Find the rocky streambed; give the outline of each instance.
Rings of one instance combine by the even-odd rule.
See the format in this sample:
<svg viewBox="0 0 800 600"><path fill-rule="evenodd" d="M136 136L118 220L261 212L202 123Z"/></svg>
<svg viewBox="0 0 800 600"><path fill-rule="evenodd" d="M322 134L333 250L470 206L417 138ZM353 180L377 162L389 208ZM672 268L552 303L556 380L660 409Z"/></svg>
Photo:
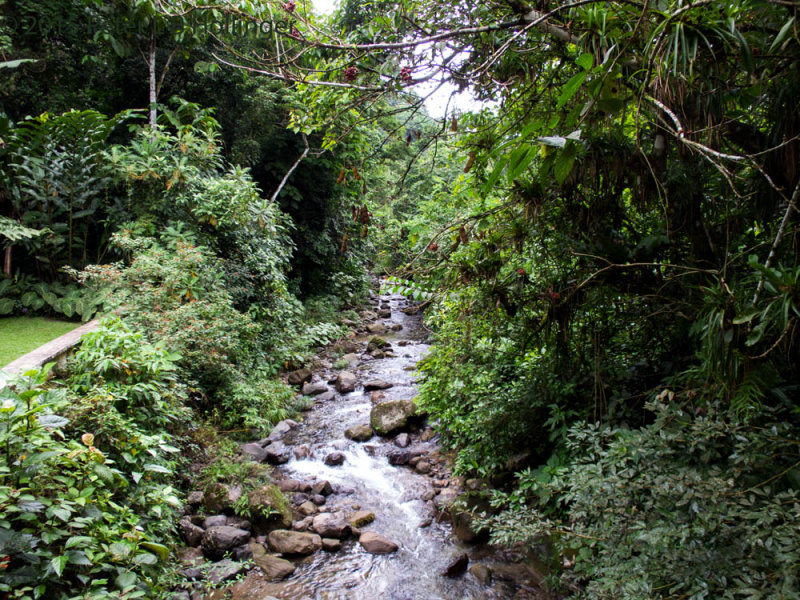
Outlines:
<svg viewBox="0 0 800 600"><path fill-rule="evenodd" d="M402 296L374 297L374 310L364 311L356 336L326 351L312 368L290 372L288 381L314 402L301 422L287 420L279 423L267 438L241 445L241 452L246 459L275 464L275 485L268 484L242 498L237 486L220 487L217 498L189 497L193 513L181 520L181 533L189 548L184 552L185 576L218 584L237 578L227 589L209 594L181 592L182 598L229 597L245 600L296 599L379 599L394 600L546 598L538 587L542 574L519 554L478 544L465 513L451 507L464 490L479 490L481 483L453 478L435 433L413 403L416 391L416 363L428 352L425 329L415 307ZM253 523L232 515L236 503L248 502ZM218 562L204 571L191 562L202 557Z"/></svg>

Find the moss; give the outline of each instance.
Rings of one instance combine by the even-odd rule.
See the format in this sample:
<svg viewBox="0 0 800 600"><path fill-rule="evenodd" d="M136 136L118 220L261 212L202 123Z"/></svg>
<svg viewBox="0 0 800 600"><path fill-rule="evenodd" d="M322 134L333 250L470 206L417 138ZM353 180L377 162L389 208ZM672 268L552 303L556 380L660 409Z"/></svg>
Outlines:
<svg viewBox="0 0 800 600"><path fill-rule="evenodd" d="M248 501L251 517L262 528L271 528L290 527L292 523L292 513L289 501L275 484L266 484L248 493Z"/></svg>

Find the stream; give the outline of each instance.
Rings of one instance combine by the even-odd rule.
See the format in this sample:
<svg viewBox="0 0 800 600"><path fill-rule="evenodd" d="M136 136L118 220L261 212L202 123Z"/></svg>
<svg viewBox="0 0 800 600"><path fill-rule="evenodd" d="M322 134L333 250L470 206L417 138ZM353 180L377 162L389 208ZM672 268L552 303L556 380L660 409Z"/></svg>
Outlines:
<svg viewBox="0 0 800 600"><path fill-rule="evenodd" d="M451 578L442 574L460 555L469 554L471 567L477 562L499 569L503 557L487 546L462 544L452 536L450 522L437 517L432 499L436 493L451 487L456 483L446 476L446 466L435 440L420 441L420 427L411 428L409 453L431 456L432 472L425 475L408 466L389 465L388 454L399 451L392 438L375 436L362 444L346 438L344 432L348 427L370 423L371 392L364 392L360 383L353 392L333 395L332 399L318 401L300 425L284 436L283 441L291 448L309 446L309 455L300 459L293 455L290 461L276 468L275 476L310 482L328 480L335 490L321 510L351 514L361 509L375 513L375 520L361 529L378 533L399 545L399 550L391 554L369 554L354 537L343 540L341 549L335 552L320 551L295 562L296 570L288 579L274 583L251 576L233 597L243 600L360 599L411 600L446 600L520 598L539 598L540 589L496 576L488 581L468 571ZM385 358L374 358L360 353L347 369L357 375L360 382L378 379L391 383L392 387L381 392L381 400L410 399L417 394L415 365L429 350L421 317L404 296L380 296L384 311L388 302L392 317L378 321L390 329L382 336L393 348ZM344 454L344 462L339 466L327 466L323 460L331 451ZM316 369L314 374L330 384L338 370ZM354 340L362 348L372 334L363 334ZM429 429L423 439L433 436ZM403 328L392 332L398 324Z"/></svg>

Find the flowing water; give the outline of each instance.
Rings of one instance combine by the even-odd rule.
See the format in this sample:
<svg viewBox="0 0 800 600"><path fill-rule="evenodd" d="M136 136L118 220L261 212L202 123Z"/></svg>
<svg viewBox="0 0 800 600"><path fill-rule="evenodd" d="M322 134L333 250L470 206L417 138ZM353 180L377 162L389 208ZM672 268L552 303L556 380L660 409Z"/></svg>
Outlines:
<svg viewBox="0 0 800 600"><path fill-rule="evenodd" d="M422 500L424 494L433 490L433 479L406 466L390 466L386 453L396 449L391 439L375 436L366 443L358 443L345 438L344 430L354 425L368 423L371 407L370 395L358 387L355 392L336 396L331 400L317 404L300 426L285 436L283 441L292 446L308 444L312 455L303 459L293 459L278 469L287 477L305 481L329 480L335 489L323 510L339 510L349 515L359 508L373 512L377 519L362 530L378 532L399 545L397 553L386 555L370 555L352 538L344 541L338 553L319 552L297 563L296 573L281 583L260 582L241 598L315 599L456 600L472 599L526 598L525 591L501 580L489 585L481 584L470 572L451 579L441 573L457 557L467 551L473 559L485 553L484 549L465 546L452 538L449 523L432 520L434 510L431 502ZM404 329L381 336L392 344L395 356L361 362L352 369L362 381L382 379L394 385L383 392L387 399L411 398L417 395L414 366L428 351L420 315L406 315L401 309L410 306L403 296L382 297L390 302L392 315L386 324L400 323ZM344 464L334 467L325 465L323 459L332 450L345 454ZM410 450L436 451L436 441L421 443L416 435Z"/></svg>

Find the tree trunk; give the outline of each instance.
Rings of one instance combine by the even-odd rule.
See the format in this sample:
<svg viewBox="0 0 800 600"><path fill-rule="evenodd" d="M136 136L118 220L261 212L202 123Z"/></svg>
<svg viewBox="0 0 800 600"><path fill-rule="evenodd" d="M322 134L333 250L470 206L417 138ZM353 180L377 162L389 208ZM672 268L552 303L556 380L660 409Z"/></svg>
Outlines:
<svg viewBox="0 0 800 600"><path fill-rule="evenodd" d="M149 87L149 125L151 129L155 129L156 125L157 112L156 75L156 33L155 22L154 20L151 29L150 45L148 55Z"/></svg>
<svg viewBox="0 0 800 600"><path fill-rule="evenodd" d="M10 244L5 250L3 270L6 276L11 277L12 275L12 247Z"/></svg>

